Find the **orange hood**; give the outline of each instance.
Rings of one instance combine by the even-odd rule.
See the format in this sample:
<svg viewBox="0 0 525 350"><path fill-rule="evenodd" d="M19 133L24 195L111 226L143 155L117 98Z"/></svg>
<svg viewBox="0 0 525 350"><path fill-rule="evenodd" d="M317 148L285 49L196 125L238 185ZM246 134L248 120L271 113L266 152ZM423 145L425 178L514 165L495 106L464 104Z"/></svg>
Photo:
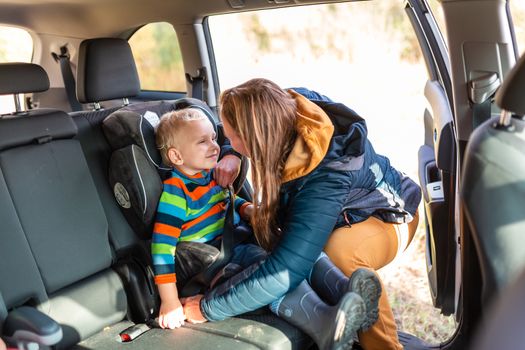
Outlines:
<svg viewBox="0 0 525 350"><path fill-rule="evenodd" d="M297 106L297 116L296 125L297 137L291 152L286 161L283 173L283 183L293 180L306 175L317 167L327 153L334 130L334 127L328 115L318 106L301 95L292 90L287 91L295 99Z"/></svg>

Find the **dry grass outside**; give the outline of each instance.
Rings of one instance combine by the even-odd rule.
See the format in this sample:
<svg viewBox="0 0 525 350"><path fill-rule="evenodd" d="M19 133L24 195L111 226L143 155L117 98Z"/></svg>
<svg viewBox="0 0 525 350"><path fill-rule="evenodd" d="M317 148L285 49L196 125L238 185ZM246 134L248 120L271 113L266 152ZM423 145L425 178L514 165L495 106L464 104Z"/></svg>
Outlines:
<svg viewBox="0 0 525 350"><path fill-rule="evenodd" d="M416 336L432 344L437 344L443 342L452 336L456 328L454 317L442 315L432 304L426 271L425 248L425 237L424 218L419 223L418 229L412 242L405 252L398 257L389 265L378 272L383 280L395 318L398 329Z"/></svg>

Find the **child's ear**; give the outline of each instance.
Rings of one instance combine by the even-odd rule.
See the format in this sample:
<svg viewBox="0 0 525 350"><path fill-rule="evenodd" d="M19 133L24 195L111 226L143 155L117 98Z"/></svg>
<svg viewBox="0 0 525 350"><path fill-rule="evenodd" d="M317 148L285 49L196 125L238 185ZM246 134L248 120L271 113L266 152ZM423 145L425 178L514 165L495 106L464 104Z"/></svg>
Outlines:
<svg viewBox="0 0 525 350"><path fill-rule="evenodd" d="M168 158L173 165L182 165L183 163L183 159L181 154L176 148L172 147L168 150L167 156L168 154Z"/></svg>

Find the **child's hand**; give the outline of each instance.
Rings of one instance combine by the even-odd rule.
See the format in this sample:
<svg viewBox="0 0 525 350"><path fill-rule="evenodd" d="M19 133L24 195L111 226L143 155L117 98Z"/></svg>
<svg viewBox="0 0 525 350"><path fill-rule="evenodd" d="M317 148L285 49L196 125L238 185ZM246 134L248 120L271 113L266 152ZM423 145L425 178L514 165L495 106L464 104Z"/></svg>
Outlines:
<svg viewBox="0 0 525 350"><path fill-rule="evenodd" d="M243 219L244 220L249 222L253 215L254 210L254 206L253 204L249 204L244 208L242 217Z"/></svg>
<svg viewBox="0 0 525 350"><path fill-rule="evenodd" d="M159 315L159 324L161 328L167 328L171 329L178 328L184 324L184 320L186 319L181 303L178 298L171 302L162 302L161 305Z"/></svg>

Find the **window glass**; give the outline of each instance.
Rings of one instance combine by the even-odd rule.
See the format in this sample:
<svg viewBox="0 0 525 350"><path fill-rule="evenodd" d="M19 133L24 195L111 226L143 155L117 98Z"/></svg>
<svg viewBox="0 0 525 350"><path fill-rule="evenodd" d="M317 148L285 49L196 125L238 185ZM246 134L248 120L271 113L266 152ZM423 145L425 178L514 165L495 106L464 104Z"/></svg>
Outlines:
<svg viewBox="0 0 525 350"><path fill-rule="evenodd" d="M509 3L511 13L514 26L514 30L519 53L522 54L525 52L525 1L521 0L510 0Z"/></svg>
<svg viewBox="0 0 525 350"><path fill-rule="evenodd" d="M400 1L368 1L308 6L213 16L208 20L221 91L256 77L263 77L274 81L283 88L304 86L344 103L366 119L370 138L376 151L389 157L394 166L408 174L417 181L417 152L424 139L423 115L426 105L423 92L428 76L417 39ZM432 343L440 343L453 334L455 327L453 317L444 317L432 305L429 295L425 262L424 220L420 220L420 226L407 255L380 271L399 327Z"/></svg>
<svg viewBox="0 0 525 350"><path fill-rule="evenodd" d="M214 16L210 17L209 23L221 91L252 78L261 77L271 79L283 87L305 86L322 93L337 101L345 103L367 119L371 139L379 150L391 157L400 169L415 168L417 160L404 156L420 146L423 130L418 135L418 129L423 127L422 119L425 102L423 92L427 76L417 39L402 6L397 2L378 1L374 2L351 2L336 4L309 6ZM396 141L393 148L391 137L383 137L386 130L396 130L416 136Z"/></svg>
<svg viewBox="0 0 525 350"><path fill-rule="evenodd" d="M181 92L186 91L186 84L182 56L175 30L171 24L163 22L147 24L132 35L129 41L136 62L142 90L147 90L177 92Z"/></svg>
<svg viewBox="0 0 525 350"><path fill-rule="evenodd" d="M31 62L33 50L33 42L29 33L25 30L18 28L4 26L0 26L0 63L5 62ZM3 114L13 112L15 108L13 96L9 95L0 96L0 114Z"/></svg>
<svg viewBox="0 0 525 350"><path fill-rule="evenodd" d="M445 41L446 43L446 27L444 17L444 15L441 3L437 0L427 0L427 4L428 4L431 10L433 16L440 30Z"/></svg>

